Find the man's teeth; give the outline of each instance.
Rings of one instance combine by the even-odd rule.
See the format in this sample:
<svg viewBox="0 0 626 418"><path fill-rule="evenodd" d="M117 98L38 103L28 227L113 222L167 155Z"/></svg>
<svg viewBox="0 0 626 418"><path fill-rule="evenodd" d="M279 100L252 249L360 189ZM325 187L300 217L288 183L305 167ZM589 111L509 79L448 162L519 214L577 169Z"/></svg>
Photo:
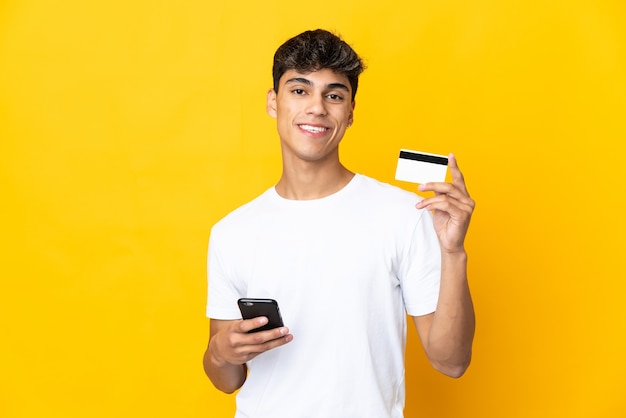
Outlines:
<svg viewBox="0 0 626 418"><path fill-rule="evenodd" d="M300 125L300 126L302 129L312 133L319 133L327 130L327 128L323 127L312 126L308 125Z"/></svg>

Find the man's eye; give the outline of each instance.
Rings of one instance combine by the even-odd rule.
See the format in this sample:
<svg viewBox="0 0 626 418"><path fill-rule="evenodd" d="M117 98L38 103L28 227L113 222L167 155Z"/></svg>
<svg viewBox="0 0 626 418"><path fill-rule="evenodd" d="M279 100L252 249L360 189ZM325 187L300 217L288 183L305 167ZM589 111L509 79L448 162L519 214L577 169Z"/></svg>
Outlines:
<svg viewBox="0 0 626 418"><path fill-rule="evenodd" d="M302 89L296 89L292 90L293 93L297 95L301 95L305 93L306 92Z"/></svg>
<svg viewBox="0 0 626 418"><path fill-rule="evenodd" d="M334 101L338 101L343 99L342 98L340 95L336 94L330 94L329 93L328 98Z"/></svg>

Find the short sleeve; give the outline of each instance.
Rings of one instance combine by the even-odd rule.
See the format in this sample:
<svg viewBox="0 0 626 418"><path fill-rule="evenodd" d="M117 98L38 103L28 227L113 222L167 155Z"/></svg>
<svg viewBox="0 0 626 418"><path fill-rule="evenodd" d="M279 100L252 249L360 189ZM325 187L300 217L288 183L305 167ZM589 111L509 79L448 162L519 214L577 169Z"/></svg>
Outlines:
<svg viewBox="0 0 626 418"><path fill-rule="evenodd" d="M438 301L441 272L441 254L439 242L434 227L431 213L423 209L422 213L415 225L401 263L400 277L403 296L407 313L412 316L420 316L434 312Z"/></svg>
<svg viewBox="0 0 626 418"><path fill-rule="evenodd" d="M211 232L208 249L207 266L208 292L206 314L208 318L225 320L242 319L236 303L237 299L243 296L243 292L239 289L233 281L233 273L225 268L226 264L221 251L223 242L218 228L214 227Z"/></svg>

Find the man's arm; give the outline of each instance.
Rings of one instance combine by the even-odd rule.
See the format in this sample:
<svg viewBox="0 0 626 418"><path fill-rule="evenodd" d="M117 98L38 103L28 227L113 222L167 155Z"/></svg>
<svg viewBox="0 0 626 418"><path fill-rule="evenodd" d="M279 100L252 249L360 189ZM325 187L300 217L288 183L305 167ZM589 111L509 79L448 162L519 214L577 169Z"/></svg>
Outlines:
<svg viewBox="0 0 626 418"><path fill-rule="evenodd" d="M431 364L437 370L451 377L457 378L463 375L470 364L475 325L475 319L473 307L466 275L466 256L465 253L455 256L442 256L442 274L439 301L435 312L428 315L413 317L422 344Z"/></svg>
<svg viewBox="0 0 626 418"><path fill-rule="evenodd" d="M247 369L246 362L266 351L290 342L293 338L286 326L270 330L248 334L248 331L267 324L267 317L259 317L248 320L210 320L210 336L208 346L204 354L203 363L205 372L215 387L223 392L232 393L241 387L247 378Z"/></svg>
<svg viewBox="0 0 626 418"><path fill-rule="evenodd" d="M475 316L467 278L467 255L464 248L464 242L475 203L468 194L462 174L453 155L449 155L449 162L453 183L431 183L420 185L419 191L435 191L435 196L419 202L415 207L433 211L433 220L442 251L441 279L438 304L435 313L413 318L425 351L433 367L450 377L460 377L466 371L471 359L475 325Z"/></svg>

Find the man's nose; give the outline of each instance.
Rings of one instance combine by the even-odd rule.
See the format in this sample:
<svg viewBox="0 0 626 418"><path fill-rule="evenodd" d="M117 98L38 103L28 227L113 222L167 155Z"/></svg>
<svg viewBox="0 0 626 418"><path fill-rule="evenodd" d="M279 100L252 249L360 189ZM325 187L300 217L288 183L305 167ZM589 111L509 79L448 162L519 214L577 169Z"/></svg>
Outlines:
<svg viewBox="0 0 626 418"><path fill-rule="evenodd" d="M327 112L325 104L324 97L320 96L311 95L309 100L307 104L307 114L324 116Z"/></svg>

